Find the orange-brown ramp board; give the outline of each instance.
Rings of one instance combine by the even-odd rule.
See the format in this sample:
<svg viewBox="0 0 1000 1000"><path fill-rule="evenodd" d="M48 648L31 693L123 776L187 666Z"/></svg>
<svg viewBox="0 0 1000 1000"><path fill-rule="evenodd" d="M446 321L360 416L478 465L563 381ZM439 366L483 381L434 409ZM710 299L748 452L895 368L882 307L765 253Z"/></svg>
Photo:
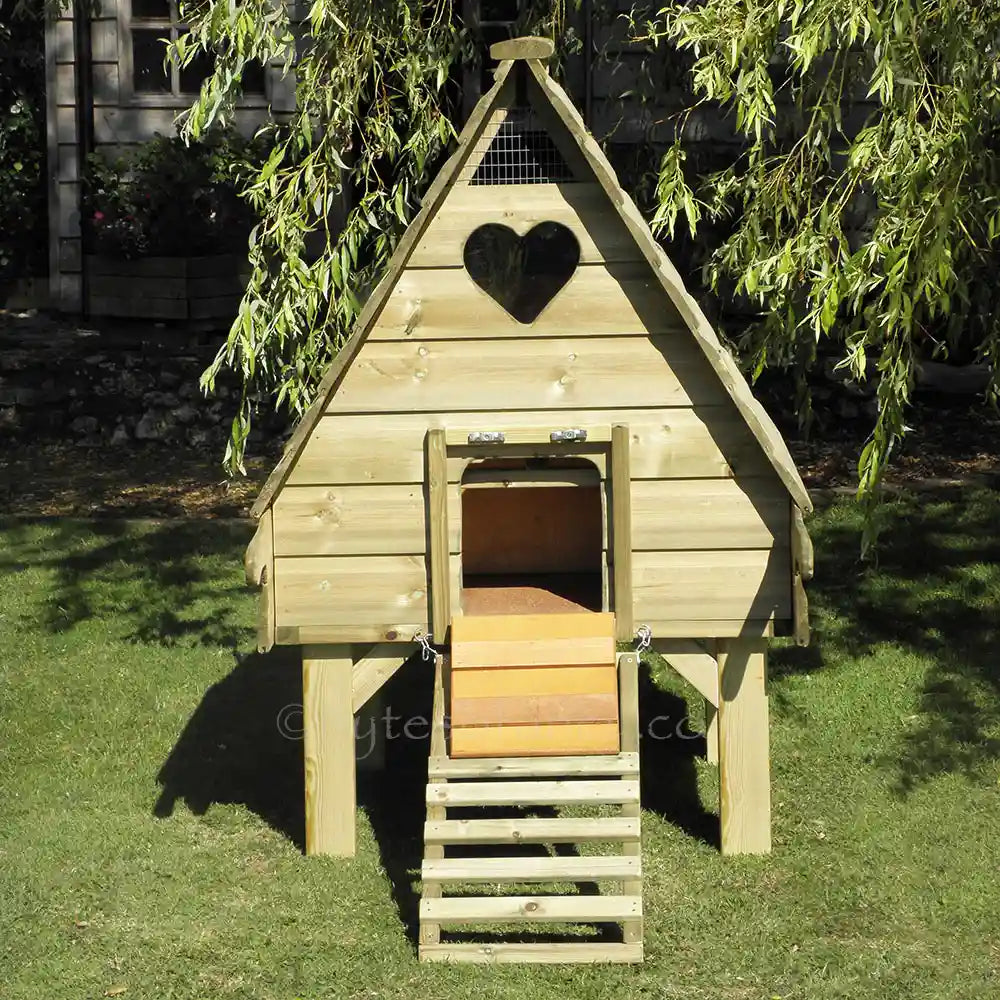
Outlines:
<svg viewBox="0 0 1000 1000"><path fill-rule="evenodd" d="M617 753L620 749L614 615L610 613L460 616L452 620L451 695L451 757L488 757L599 754Z"/></svg>

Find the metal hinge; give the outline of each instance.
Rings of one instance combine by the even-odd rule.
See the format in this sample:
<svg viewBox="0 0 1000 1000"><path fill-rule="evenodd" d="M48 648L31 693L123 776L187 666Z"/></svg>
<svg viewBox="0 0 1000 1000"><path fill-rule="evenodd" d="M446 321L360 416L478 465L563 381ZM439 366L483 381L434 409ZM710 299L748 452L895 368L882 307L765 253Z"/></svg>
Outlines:
<svg viewBox="0 0 1000 1000"><path fill-rule="evenodd" d="M554 443L561 442L585 442L587 439L587 430L580 428L571 428L569 429L557 430L550 432L550 441Z"/></svg>
<svg viewBox="0 0 1000 1000"><path fill-rule="evenodd" d="M480 432L471 432L468 436L468 442L470 445L481 444L497 444L505 442L505 434L501 431L484 431Z"/></svg>

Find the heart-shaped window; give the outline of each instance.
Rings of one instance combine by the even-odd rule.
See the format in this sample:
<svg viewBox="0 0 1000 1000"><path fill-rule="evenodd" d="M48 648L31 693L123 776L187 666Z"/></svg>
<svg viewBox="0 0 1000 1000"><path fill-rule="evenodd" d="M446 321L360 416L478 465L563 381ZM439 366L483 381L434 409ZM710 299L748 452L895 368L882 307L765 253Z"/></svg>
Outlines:
<svg viewBox="0 0 1000 1000"><path fill-rule="evenodd" d="M524 324L532 323L569 280L579 264L580 248L576 237L568 227L556 222L543 222L536 225L522 237L503 224L485 224L474 230L467 239L464 249L464 264L471 278L515 319Z"/></svg>

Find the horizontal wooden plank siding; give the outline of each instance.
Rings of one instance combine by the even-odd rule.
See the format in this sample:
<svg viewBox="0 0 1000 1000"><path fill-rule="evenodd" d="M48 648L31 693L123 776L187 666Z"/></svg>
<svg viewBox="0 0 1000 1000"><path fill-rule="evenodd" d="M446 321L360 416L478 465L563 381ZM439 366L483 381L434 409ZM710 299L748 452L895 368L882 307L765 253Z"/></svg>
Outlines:
<svg viewBox="0 0 1000 1000"><path fill-rule="evenodd" d="M691 639L689 638L709 639L731 637L773 637L776 631L774 620L756 620L734 619L725 620L711 619L686 620L681 618L664 619L648 618L642 623L649 625L654 636L660 638Z"/></svg>
<svg viewBox="0 0 1000 1000"><path fill-rule="evenodd" d="M526 325L515 320L461 269L410 269L404 270L368 340L431 340L487 338L546 338L569 334L576 336L612 336L645 333L674 333L678 340L677 350L698 354L696 345L689 341L682 320L646 265L580 265L567 283L532 324Z"/></svg>
<svg viewBox="0 0 1000 1000"><path fill-rule="evenodd" d="M427 622L412 622L382 623L375 625L292 626L281 626L276 629L276 643L284 645L298 645L340 643L363 643L369 645L385 643L411 644L419 636L427 634Z"/></svg>
<svg viewBox="0 0 1000 1000"><path fill-rule="evenodd" d="M275 564L278 626L304 626L420 624L427 620L425 509L420 486L286 487L274 507ZM766 508L764 518L736 482L729 480L633 483L642 500L633 511L635 620L781 620L790 617L790 553L782 542L772 550L750 546L755 540L766 545L777 523ZM451 487L449 540L453 592L457 593L461 525L456 485ZM680 521L685 502L695 508L704 496L718 524Z"/></svg>
<svg viewBox="0 0 1000 1000"><path fill-rule="evenodd" d="M431 221L408 263L410 267L463 267L464 245L470 233L484 224L505 224L521 237L542 222L557 222L570 229L580 243L580 263L635 261L643 259L634 242L618 215L608 211L607 196L597 183L574 183L507 186L458 186L451 193L439 212Z"/></svg>
<svg viewBox="0 0 1000 1000"><path fill-rule="evenodd" d="M504 82L511 64L500 67L496 109L528 94L568 162L577 184L472 186L446 170L382 282L367 301L351 338L254 509L257 514L272 504L277 637L302 642L396 642L427 628L440 645L451 634L450 759L610 754L637 748L634 713L629 730L629 658L615 674L616 641L631 639L635 625L648 624L656 637L709 638L784 632L793 615L789 496L804 509L810 505L785 445L677 272L618 183L569 101L536 60L522 64L527 88ZM473 638L462 633L477 612L502 611L518 583L527 592L546 571L594 584L585 606L616 609L607 636L544 635L538 622L502 623L500 636ZM628 819L638 818L638 782L614 780L529 790L493 780L474 785L448 779L433 783L429 806L603 803L627 805ZM471 273L497 248L512 273L499 279L510 297L479 277L524 321L535 315L528 291L552 294L531 322L519 322L474 280L464 260L470 234L487 225L506 227L508 235L470 261ZM531 232L552 223L569 228L579 247L579 262L559 274L515 273ZM120 137L138 124L133 108L100 109L97 132ZM464 878L471 869L438 856L423 870L431 882ZM630 64L598 93L613 96L635 84ZM635 882L631 847L611 870L616 878ZM469 136L482 138L493 98L474 114ZM624 941L640 940L639 909L628 910ZM565 257L567 248L543 249L539 240L525 256ZM464 484L470 465L499 457L495 464ZM519 488L483 479L500 467ZM512 620L518 611L547 606L526 600L506 607ZM491 861L475 877L485 882L498 878ZM552 610L573 609L568 586ZM539 863L546 873L564 872L558 859ZM539 469L565 477L530 483ZM470 148L451 161L461 169Z"/></svg>
<svg viewBox="0 0 1000 1000"><path fill-rule="evenodd" d="M725 479L642 480L632 482L632 550L646 550L768 548L776 542L783 547L789 531L788 493L775 477L759 478L746 477L740 480Z"/></svg>
<svg viewBox="0 0 1000 1000"><path fill-rule="evenodd" d="M735 550L656 552L634 552L633 557L633 594L636 623L671 619L687 621L706 620L747 620L788 619L791 613L790 551L786 548L771 550Z"/></svg>
<svg viewBox="0 0 1000 1000"><path fill-rule="evenodd" d="M608 407L711 405L721 400L717 379L705 360L696 358L688 351L676 352L674 338L637 336L625 338L561 338L545 340L424 341L412 344L369 342L363 346L328 407L327 413L382 412L390 406L395 412L450 410L482 411L571 409L586 404Z"/></svg>
<svg viewBox="0 0 1000 1000"><path fill-rule="evenodd" d="M369 554L422 555L426 550L426 524L424 492L420 484L390 486L287 487L278 496L273 507L276 552L279 556ZM451 551L458 551L458 523L451 527ZM456 499L458 487L452 488Z"/></svg>
<svg viewBox="0 0 1000 1000"><path fill-rule="evenodd" d="M470 431L525 427L556 428L615 422L628 422L631 437L630 460L633 479L708 478L750 475L776 479L761 450L731 405L698 408L629 408L519 411L500 414L448 411L426 414L408 413L336 414L321 419L288 477L288 485L318 485L399 483L416 484L424 481L424 438L429 427L460 427ZM467 459L449 459L449 481L458 481ZM593 457L599 468L603 468L603 452L595 451Z"/></svg>
<svg viewBox="0 0 1000 1000"><path fill-rule="evenodd" d="M426 623L428 606L426 566L424 556L342 556L344 557L275 558L276 613L278 626L379 625L393 623Z"/></svg>
<svg viewBox="0 0 1000 1000"><path fill-rule="evenodd" d="M632 485L632 533L634 550L761 549L777 541L782 547L788 535L788 501L780 485L765 479L636 480ZM426 551L426 514L422 485L405 484L285 487L273 506L276 555L283 556L348 555L423 555ZM461 551L462 518L458 483L449 485L449 552Z"/></svg>

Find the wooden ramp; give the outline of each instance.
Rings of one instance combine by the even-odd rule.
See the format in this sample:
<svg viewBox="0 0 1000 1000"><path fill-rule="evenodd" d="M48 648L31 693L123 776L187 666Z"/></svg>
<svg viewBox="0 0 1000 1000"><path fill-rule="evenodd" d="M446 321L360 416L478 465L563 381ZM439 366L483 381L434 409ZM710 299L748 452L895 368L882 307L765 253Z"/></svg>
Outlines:
<svg viewBox="0 0 1000 1000"><path fill-rule="evenodd" d="M450 755L454 757L492 757L616 753L620 749L618 692L613 613L584 613L464 616L454 618L451 629L450 716Z"/></svg>
<svg viewBox="0 0 1000 1000"><path fill-rule="evenodd" d="M442 655L437 660L420 911L419 953L421 961L549 963L640 962L643 955L636 654L614 654L613 615L537 616L577 619L578 636L567 635L567 623L528 621L504 624L499 619L453 622L452 664ZM458 684L449 701L465 724L451 731L463 753L482 745L490 755L462 756L450 754L444 731L448 688ZM462 678L478 675L482 695L462 694ZM570 690L538 693L561 683L553 672L565 670ZM476 732L492 730L506 735L477 744ZM472 698L505 704L495 707L461 705ZM598 737L579 738L583 727L594 727ZM589 699L590 709L572 705L574 699ZM582 745L582 752L568 754L563 747ZM610 670L610 678L581 672ZM595 681L600 687L597 700L589 689ZM524 941L531 933L546 940ZM510 747L524 748L515 756Z"/></svg>

